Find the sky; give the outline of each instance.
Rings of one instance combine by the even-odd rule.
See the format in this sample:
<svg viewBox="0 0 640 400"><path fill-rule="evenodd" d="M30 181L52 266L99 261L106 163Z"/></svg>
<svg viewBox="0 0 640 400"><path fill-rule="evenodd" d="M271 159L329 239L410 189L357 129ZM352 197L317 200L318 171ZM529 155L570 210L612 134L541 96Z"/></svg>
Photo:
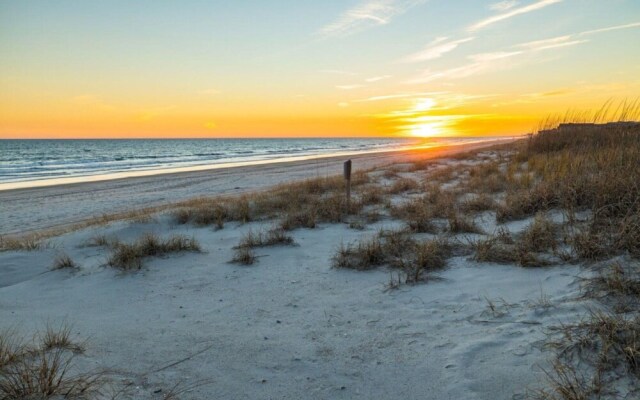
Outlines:
<svg viewBox="0 0 640 400"><path fill-rule="evenodd" d="M608 100L636 100L640 94L640 0L298 0L182 1L152 0L100 1L0 0L0 138L284 137L461 136L517 135L530 132L541 118L568 110L596 110Z"/></svg>

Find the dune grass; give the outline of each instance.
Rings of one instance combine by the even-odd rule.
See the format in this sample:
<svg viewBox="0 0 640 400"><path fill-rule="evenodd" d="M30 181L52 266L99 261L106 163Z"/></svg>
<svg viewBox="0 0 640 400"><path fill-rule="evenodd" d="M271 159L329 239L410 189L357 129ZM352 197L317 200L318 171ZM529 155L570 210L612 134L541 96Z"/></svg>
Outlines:
<svg viewBox="0 0 640 400"><path fill-rule="evenodd" d="M77 264L72 260L70 256L65 253L62 253L57 256L51 268L52 270L56 270L71 269L71 270L79 268Z"/></svg>
<svg viewBox="0 0 640 400"><path fill-rule="evenodd" d="M201 252L201 247L194 237L187 237L183 235L174 235L166 239L162 239L153 234L146 234L131 243L116 243L108 260L108 265L121 270L137 270L142 268L142 262L144 258L155 256L162 256L167 254L186 251L195 252Z"/></svg>
<svg viewBox="0 0 640 400"><path fill-rule="evenodd" d="M35 235L14 236L0 235L0 251L32 251L39 250L47 246L46 245L39 236L34 234Z"/></svg>
<svg viewBox="0 0 640 400"><path fill-rule="evenodd" d="M269 229L255 231L249 230L242 238L236 248L248 247L249 248L262 247L280 245L292 245L295 243L292 237L287 234L285 230L277 227Z"/></svg>
<svg viewBox="0 0 640 400"><path fill-rule="evenodd" d="M608 111L614 103L609 102L594 114L569 114L543 122L540 131L529 139L527 145L518 153L516 160L524 165L531 179L519 182L508 189L506 199L497 212L498 220L520 219L552 208L564 210L568 216L568 239L576 258L589 262L616 257L615 261L596 267L598 272L586 279L586 296L599 303L580 322L557 326L550 331L547 346L555 351L551 367L544 370L547 378L547 387L533 391L529 398L555 400L577 400L601 398L614 398L620 393L640 393L640 280L636 258L640 258L640 128L638 124L624 122L605 125L593 125L592 122L637 120L640 116L640 101L620 103L613 115ZM532 251L554 251L559 227L539 215L515 242L522 242ZM575 212L587 211L586 221L575 219Z"/></svg>
<svg viewBox="0 0 640 400"><path fill-rule="evenodd" d="M398 272L396 278L392 278L392 287L401 284L411 284L426 281L430 273L446 268L446 259L451 256L453 246L447 238L441 237L421 241L413 239L408 231L397 230L393 231L386 231L382 230L376 235L347 245L341 244L333 256L333 267L360 270L370 270L385 265Z"/></svg>
<svg viewBox="0 0 640 400"><path fill-rule="evenodd" d="M103 385L103 374L99 372L92 373L80 371L74 361L76 355L84 350L82 345L74 342L71 338L71 331L69 326L64 324L57 330L48 326L43 334L37 335L33 343L28 343L20 339L14 330L6 330L0 333L0 399L90 399L98 396Z"/></svg>
<svg viewBox="0 0 640 400"><path fill-rule="evenodd" d="M234 255L231 261L233 263L244 265L252 265L258 260L252 247L238 247L234 249Z"/></svg>

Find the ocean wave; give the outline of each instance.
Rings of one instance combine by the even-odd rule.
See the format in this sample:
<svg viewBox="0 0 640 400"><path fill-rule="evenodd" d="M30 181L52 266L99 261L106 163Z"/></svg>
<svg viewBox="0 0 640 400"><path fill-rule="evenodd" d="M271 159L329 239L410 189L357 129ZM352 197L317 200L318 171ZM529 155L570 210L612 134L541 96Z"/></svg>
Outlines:
<svg viewBox="0 0 640 400"><path fill-rule="evenodd" d="M276 160L284 156L294 155L298 156L326 154L349 151L360 151L401 148L417 143L415 139L398 138L366 139L210 139L160 140L156 139L142 140L3 140L0 161L0 182L14 181L25 181L60 177L94 175L137 170L147 170L193 166L227 162L237 162L259 160Z"/></svg>

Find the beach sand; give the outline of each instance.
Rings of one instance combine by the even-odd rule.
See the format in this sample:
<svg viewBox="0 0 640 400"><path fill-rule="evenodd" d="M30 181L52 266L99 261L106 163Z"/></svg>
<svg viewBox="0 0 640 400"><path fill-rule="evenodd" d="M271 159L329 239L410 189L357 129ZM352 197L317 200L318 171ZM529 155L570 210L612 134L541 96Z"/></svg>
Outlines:
<svg viewBox="0 0 640 400"><path fill-rule="evenodd" d="M258 262L249 267L231 263L235 247L247 232L270 228L274 222L226 223L224 229L175 224L170 214L160 213L147 222L123 221L77 230L49 240L46 246L33 251L7 251L0 253L0 327L16 329L23 337L30 337L45 325L70 324L74 340L85 340L86 351L74 359L81 371L103 371L113 389L122 391L119 398L162 399L176 384L182 399L521 399L529 389L541 385L550 355L543 349L546 328L573 319L590 303L578 300L582 271L575 264L552 268L525 268L471 260L468 255L453 255L442 272L425 284L404 286L388 291L390 272L384 268L365 271L332 268L332 256L340 245L376 235L380 231L401 228L403 222L387 217L357 230L344 223L321 223L314 229L297 229L290 232L295 245L257 248ZM176 201L196 195L231 194L263 188L279 182L340 172L342 159L270 166L260 168L194 173L0 193L9 220L3 219L3 230L15 231L55 226L103 213ZM99 236L130 242L147 232L163 238L178 234L194 236L204 251L147 258L140 272L122 272L107 266L108 248L86 245ZM360 169L407 160L404 154L351 157ZM64 252L79 266L69 270L51 270L53 260ZM495 214L482 212L475 220L486 233L496 231ZM513 234L521 232L532 222L531 218L504 224ZM460 241L472 240L481 234L456 235ZM401 173L403 177L418 178L422 171ZM448 159L442 165L454 165L460 161ZM496 157L496 152L486 151L483 157Z"/></svg>
<svg viewBox="0 0 640 400"><path fill-rule="evenodd" d="M342 173L342 162L352 158L355 171L401 162L407 162L415 159L434 158L514 140L506 139L479 143L428 149L423 151L396 151L321 158L299 161L165 174L62 185L56 185L24 189L0 190L1 217L0 222L0 234L17 234L49 228L59 227L108 214L114 214L142 208L169 204L200 196L235 195L265 189L274 185L307 178L327 176Z"/></svg>

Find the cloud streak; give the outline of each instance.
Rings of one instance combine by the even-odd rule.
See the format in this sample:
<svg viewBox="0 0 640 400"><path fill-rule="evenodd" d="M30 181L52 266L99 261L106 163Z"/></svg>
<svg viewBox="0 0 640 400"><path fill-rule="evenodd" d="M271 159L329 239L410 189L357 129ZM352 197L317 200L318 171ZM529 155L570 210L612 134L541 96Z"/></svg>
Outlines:
<svg viewBox="0 0 640 400"><path fill-rule="evenodd" d="M403 14L413 7L423 3L427 0L368 0L362 2L356 6L345 11L335 20L321 28L316 34L321 38L326 38L347 36L363 30L377 26L388 24L393 18Z"/></svg>
<svg viewBox="0 0 640 400"><path fill-rule="evenodd" d="M530 51L539 51L558 48L571 46L583 43L588 42L588 40L572 40L572 35L562 36L553 38L529 42L520 44L515 47L524 49Z"/></svg>
<svg viewBox="0 0 640 400"><path fill-rule="evenodd" d="M640 22L637 22L628 24L609 27L592 30L583 32L580 33L579 36L583 36L601 33L612 31L625 29L636 28L640 27Z"/></svg>
<svg viewBox="0 0 640 400"><path fill-rule="evenodd" d="M374 96L359 100L356 100L356 102L369 102L382 101L396 99L402 99L419 97L424 96L430 96L449 93L447 92L418 92L414 93L403 93L386 95Z"/></svg>
<svg viewBox="0 0 640 400"><path fill-rule="evenodd" d="M455 50L460 45L471 41L475 39L474 36L456 40L450 40L446 37L440 37L431 42L423 49L402 59L401 62L410 63L418 62L436 59L441 57L445 54Z"/></svg>
<svg viewBox="0 0 640 400"><path fill-rule="evenodd" d="M518 44L512 47L511 51L503 51L475 54L466 57L472 62L462 66L439 71L426 70L416 77L415 77L406 82L412 84L431 82L440 79L460 79L491 71L503 69L511 67L516 64L512 61L515 57L552 49L564 48L590 42L586 39L582 37L618 30L636 28L640 28L640 22L626 24L596 29L568 35Z"/></svg>
<svg viewBox="0 0 640 400"><path fill-rule="evenodd" d="M471 61L469 64L445 70L437 71L425 70L418 76L406 82L411 84L426 83L441 79L461 79L492 71L507 69L512 67L518 63L514 60L518 57L546 50L572 46L583 43L589 40L572 40L572 35L568 35L559 37L523 43L513 46L513 50L482 53L470 55L466 58Z"/></svg>
<svg viewBox="0 0 640 400"><path fill-rule="evenodd" d="M513 17L535 11L554 4L560 3L563 0L539 0L534 3L524 6L516 8L510 8L501 13L485 19L478 22L469 27L468 30L472 32L482 29L501 21L509 19Z"/></svg>

